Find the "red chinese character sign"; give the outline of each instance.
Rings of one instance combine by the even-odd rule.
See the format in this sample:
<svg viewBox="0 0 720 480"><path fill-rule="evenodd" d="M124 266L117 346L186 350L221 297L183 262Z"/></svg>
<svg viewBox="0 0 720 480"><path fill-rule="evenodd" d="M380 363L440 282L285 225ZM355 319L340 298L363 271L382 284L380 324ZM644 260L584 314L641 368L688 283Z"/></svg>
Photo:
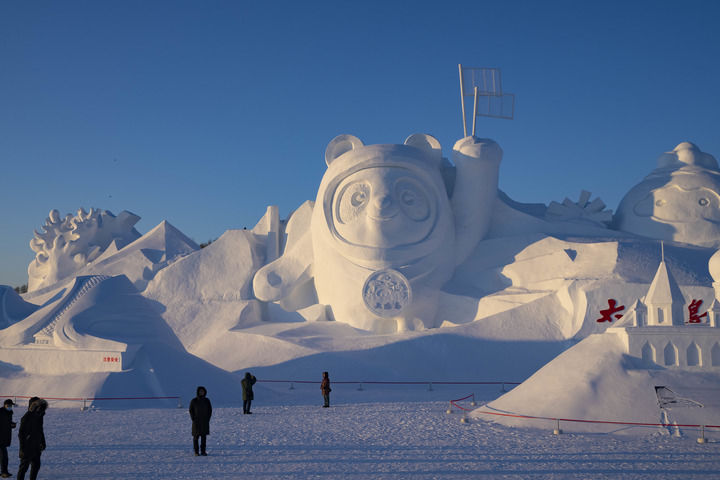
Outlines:
<svg viewBox="0 0 720 480"><path fill-rule="evenodd" d="M614 299L608 299L608 309L600 310L601 318L595 320L599 323L602 322L612 322L613 320L612 315L616 319L620 319L624 315L616 313L623 311L626 307L623 305L617 305L617 301Z"/></svg>
<svg viewBox="0 0 720 480"><path fill-rule="evenodd" d="M689 319L687 323L701 323L703 317L707 317L708 313L706 312L699 315L698 314L700 308L704 301L702 300L693 299L688 307L689 315Z"/></svg>

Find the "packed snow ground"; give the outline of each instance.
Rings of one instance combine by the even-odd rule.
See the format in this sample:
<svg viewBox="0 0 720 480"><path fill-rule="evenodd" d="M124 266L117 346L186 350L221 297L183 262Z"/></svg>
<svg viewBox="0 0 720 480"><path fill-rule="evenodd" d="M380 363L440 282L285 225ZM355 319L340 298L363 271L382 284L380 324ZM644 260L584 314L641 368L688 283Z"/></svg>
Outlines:
<svg viewBox="0 0 720 480"><path fill-rule="evenodd" d="M720 434L708 432L709 443L696 444L697 431L683 431L681 438L650 428L641 435L596 434L572 434L552 435L552 424L545 429L515 428L476 420L463 425L461 413L445 414L449 400L474 392L478 401L486 402L498 396L498 387L438 386L396 386L364 385L360 392L357 385L333 385L330 409L322 409L318 385L295 385L294 391L278 384L271 402L265 402L262 393L256 396L252 415L242 415L239 406L215 408L208 440L209 457L193 457L187 402L180 408L113 409L102 406L86 411L52 404L44 421L48 447L44 454L40 478L65 479L192 479L281 478L286 479L341 478L423 479L436 478L594 479L612 478L639 479L717 478L720 473ZM10 448L11 472L17 471L17 439ZM24 407L15 407L18 419Z"/></svg>

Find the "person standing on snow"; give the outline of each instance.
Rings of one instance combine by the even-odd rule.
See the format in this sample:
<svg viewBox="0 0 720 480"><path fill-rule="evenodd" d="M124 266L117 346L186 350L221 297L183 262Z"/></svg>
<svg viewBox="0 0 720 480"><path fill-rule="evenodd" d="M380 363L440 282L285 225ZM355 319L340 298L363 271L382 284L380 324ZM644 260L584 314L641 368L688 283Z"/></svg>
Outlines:
<svg viewBox="0 0 720 480"><path fill-rule="evenodd" d="M19 443L19 452L20 462L17 477L18 480L24 480L26 471L30 468L30 480L36 480L41 464L41 455L46 446L43 426L45 413L48 407L48 403L44 399L33 397L35 399L30 404L28 411L22 417L18 433Z"/></svg>
<svg viewBox="0 0 720 480"><path fill-rule="evenodd" d="M243 410L243 414L249 414L253 413L250 411L251 405L252 400L254 399L253 386L256 382L256 377L251 374L250 372L246 372L245 376L241 382L242 390Z"/></svg>
<svg viewBox="0 0 720 480"><path fill-rule="evenodd" d="M12 421L13 419L13 412L12 407L16 404L10 399L6 399L3 407L0 411L0 477L5 478L13 477L8 471L8 458L7 447L11 445L12 429L16 427L16 423Z"/></svg>
<svg viewBox="0 0 720 480"><path fill-rule="evenodd" d="M189 407L189 412L192 422L193 447L195 456L201 455L206 457L206 437L209 433L209 424L212 413L212 406L210 401L207 397L207 392L206 388L202 386L198 386L196 392L196 397L191 400ZM200 445L197 444L200 439Z"/></svg>
<svg viewBox="0 0 720 480"><path fill-rule="evenodd" d="M329 373L326 371L322 373L322 379L320 387L324 401L323 407L326 408L330 407L329 403L330 393L331 391L329 377Z"/></svg>

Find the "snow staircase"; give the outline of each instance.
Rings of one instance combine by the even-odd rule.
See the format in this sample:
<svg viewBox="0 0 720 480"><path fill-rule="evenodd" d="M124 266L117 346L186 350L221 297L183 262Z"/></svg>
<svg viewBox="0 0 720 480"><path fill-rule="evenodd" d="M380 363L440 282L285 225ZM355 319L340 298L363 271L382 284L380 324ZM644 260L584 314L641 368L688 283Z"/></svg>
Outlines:
<svg viewBox="0 0 720 480"><path fill-rule="evenodd" d="M72 308L75 303L97 285L110 277L105 275L97 275L88 277L80 277L76 279L77 284L75 285L72 293L66 297L63 303L55 310L48 323L43 329L34 335L34 343L38 345L48 345L51 343L56 326L58 322L68 310Z"/></svg>

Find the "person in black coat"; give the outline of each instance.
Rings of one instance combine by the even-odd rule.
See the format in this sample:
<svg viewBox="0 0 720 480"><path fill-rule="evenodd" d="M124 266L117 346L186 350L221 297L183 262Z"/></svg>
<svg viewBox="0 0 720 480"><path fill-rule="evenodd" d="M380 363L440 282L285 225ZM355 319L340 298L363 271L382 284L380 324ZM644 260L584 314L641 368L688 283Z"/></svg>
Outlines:
<svg viewBox="0 0 720 480"><path fill-rule="evenodd" d="M196 392L196 397L191 400L189 408L190 416L192 420L192 427L193 445L195 456L201 455L206 457L206 437L210 432L209 426L212 413L212 406L210 401L207 397L207 392L206 388L202 386L198 386ZM198 445L198 439L200 439L200 445Z"/></svg>
<svg viewBox="0 0 720 480"><path fill-rule="evenodd" d="M12 421L13 419L13 412L12 407L16 404L10 399L6 399L3 407L0 411L0 477L4 478L8 478L12 476L8 471L8 458L7 447L11 445L12 429L16 427L16 423Z"/></svg>
<svg viewBox="0 0 720 480"><path fill-rule="evenodd" d="M250 411L251 405L252 400L254 399L253 386L256 382L256 377L250 374L250 372L246 372L245 376L241 382L242 389L243 409L243 414L249 414L253 413Z"/></svg>
<svg viewBox="0 0 720 480"><path fill-rule="evenodd" d="M43 424L44 416L49 404L43 399L37 398L32 401L27 412L22 417L18 433L20 448L19 452L20 462L17 477L18 480L24 480L25 474L30 466L30 480L36 480L41 464L41 456L42 452L46 447Z"/></svg>

